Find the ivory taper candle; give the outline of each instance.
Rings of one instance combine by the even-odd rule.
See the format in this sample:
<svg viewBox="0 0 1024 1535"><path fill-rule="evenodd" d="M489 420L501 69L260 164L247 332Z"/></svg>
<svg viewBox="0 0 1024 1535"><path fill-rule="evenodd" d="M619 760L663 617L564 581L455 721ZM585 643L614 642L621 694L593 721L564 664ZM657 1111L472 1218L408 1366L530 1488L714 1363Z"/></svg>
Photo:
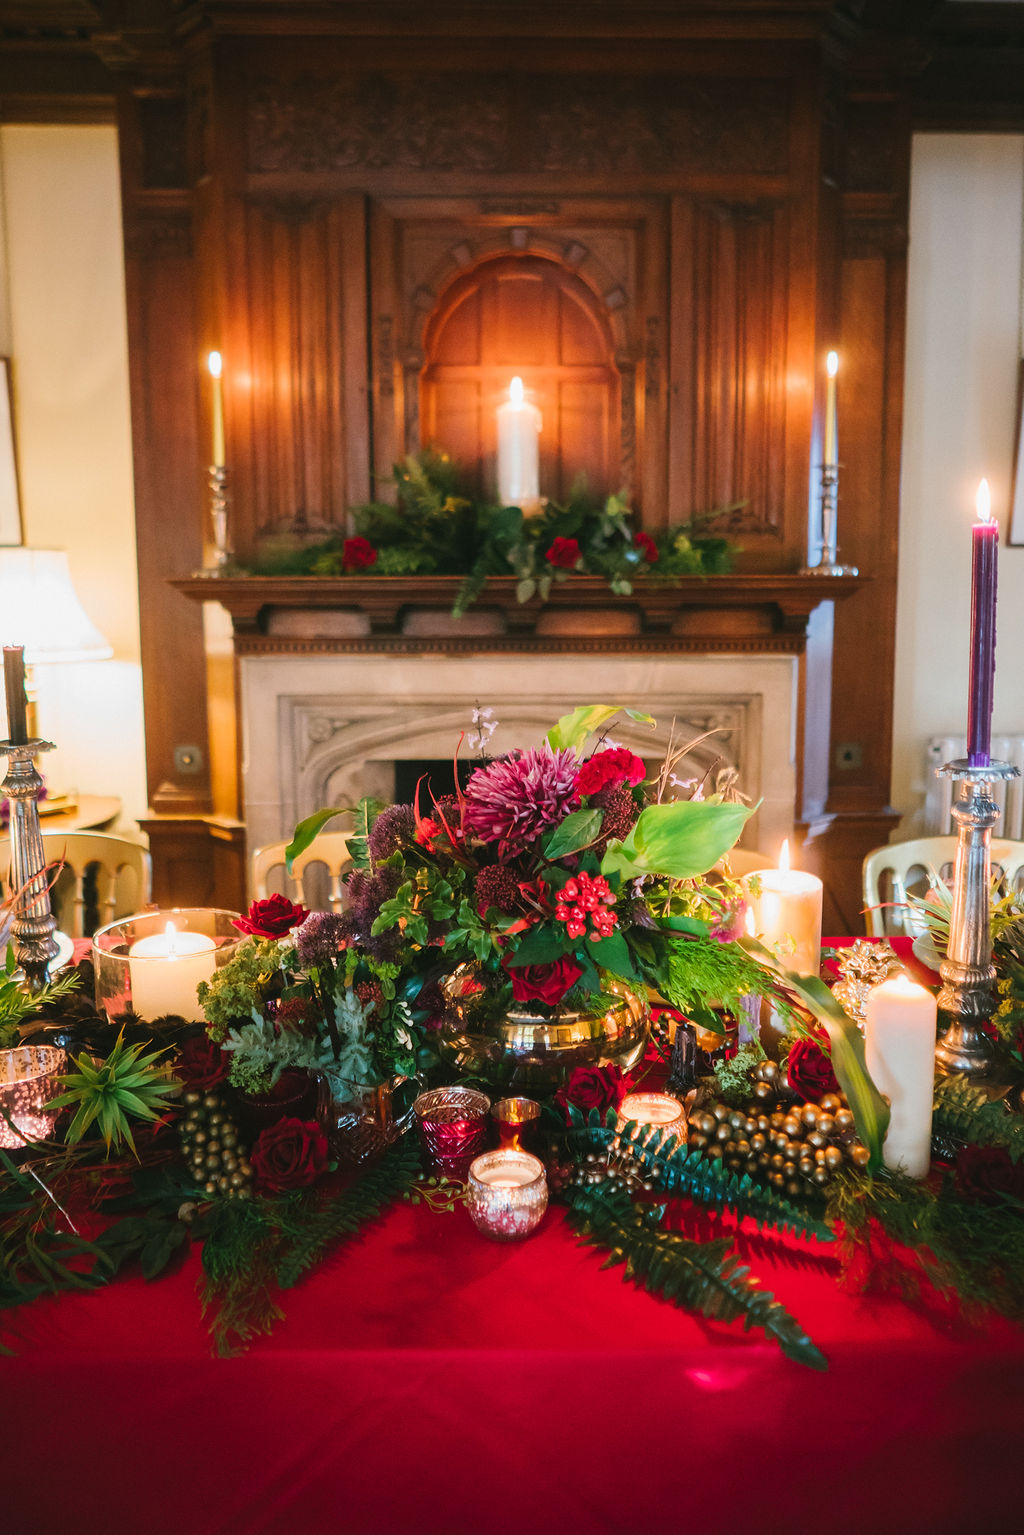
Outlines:
<svg viewBox="0 0 1024 1535"><path fill-rule="evenodd" d="M912 1178L923 1178L929 1172L935 1059L937 1004L931 992L902 975L888 979L872 989L867 1000L865 1022L865 1051L867 1068L879 1092L889 1099L891 1115L882 1157L887 1167L899 1168Z"/></svg>

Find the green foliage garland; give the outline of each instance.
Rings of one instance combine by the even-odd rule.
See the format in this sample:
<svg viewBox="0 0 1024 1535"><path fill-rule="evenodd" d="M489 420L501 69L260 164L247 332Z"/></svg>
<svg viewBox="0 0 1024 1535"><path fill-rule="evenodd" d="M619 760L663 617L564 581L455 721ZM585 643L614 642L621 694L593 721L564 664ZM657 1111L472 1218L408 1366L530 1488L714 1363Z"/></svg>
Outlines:
<svg viewBox="0 0 1024 1535"><path fill-rule="evenodd" d="M937 1076L935 1081L933 1111L933 1131L972 1144L1004 1147L1014 1163L1024 1155L1024 1118L1008 1113L1002 1100L991 1101L983 1089L971 1083L969 1079L957 1073L947 1077Z"/></svg>

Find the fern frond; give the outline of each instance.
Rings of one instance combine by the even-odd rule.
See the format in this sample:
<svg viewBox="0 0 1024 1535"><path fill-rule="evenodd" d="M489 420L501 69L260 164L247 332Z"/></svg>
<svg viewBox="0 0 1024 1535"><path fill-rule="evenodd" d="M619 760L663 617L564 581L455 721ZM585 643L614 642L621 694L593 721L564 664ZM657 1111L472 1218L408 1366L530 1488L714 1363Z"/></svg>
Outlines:
<svg viewBox="0 0 1024 1535"><path fill-rule="evenodd" d="M1002 1100L990 1100L983 1089L972 1084L968 1078L959 1073L944 1077L936 1076L933 1106L933 1131L971 1144L1001 1146L1005 1148L1013 1162L1019 1161L1024 1154L1024 1119L1008 1113Z"/></svg>

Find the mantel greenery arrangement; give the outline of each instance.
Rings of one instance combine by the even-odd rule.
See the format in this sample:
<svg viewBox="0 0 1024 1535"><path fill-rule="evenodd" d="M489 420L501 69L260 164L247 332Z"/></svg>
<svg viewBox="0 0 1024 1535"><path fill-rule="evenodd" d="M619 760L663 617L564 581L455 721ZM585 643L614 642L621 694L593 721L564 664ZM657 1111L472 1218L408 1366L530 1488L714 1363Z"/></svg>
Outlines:
<svg viewBox="0 0 1024 1535"><path fill-rule="evenodd" d="M577 572L602 577L616 595L629 595L634 577L649 576L667 581L729 572L736 547L724 537L701 535L697 528L737 509L738 503L652 534L639 528L623 494L597 501L579 481L564 504L546 500L537 515L526 517L520 508L479 500L467 489L458 465L443 451L431 448L394 466L397 503L375 502L353 508L354 537L335 536L315 544L269 548L249 568L258 575L460 576L464 578L452 611L459 617L480 596L489 577L515 577L518 601L547 600L554 584Z"/></svg>

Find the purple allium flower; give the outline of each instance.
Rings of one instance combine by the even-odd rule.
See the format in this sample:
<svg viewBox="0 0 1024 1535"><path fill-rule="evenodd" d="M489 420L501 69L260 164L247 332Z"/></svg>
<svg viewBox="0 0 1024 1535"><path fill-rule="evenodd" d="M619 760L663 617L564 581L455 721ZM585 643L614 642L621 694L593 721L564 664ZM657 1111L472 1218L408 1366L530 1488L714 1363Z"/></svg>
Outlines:
<svg viewBox="0 0 1024 1535"><path fill-rule="evenodd" d="M376 863L383 861L397 850L415 841L415 817L412 805L392 805L380 813L368 835L367 846L371 859Z"/></svg>
<svg viewBox="0 0 1024 1535"><path fill-rule="evenodd" d="M474 773L466 785L463 830L487 842L500 842L503 851L516 852L537 839L547 828L559 822L580 803L575 781L579 760L574 750L545 748L515 752Z"/></svg>
<svg viewBox="0 0 1024 1535"><path fill-rule="evenodd" d="M296 953L301 966L307 967L336 962L339 952L339 945L346 935L346 924L342 915L331 912L312 912L297 930L295 936Z"/></svg>
<svg viewBox="0 0 1024 1535"><path fill-rule="evenodd" d="M383 868L374 871L355 870L348 876L346 887L349 903L348 909L342 916L342 935L377 959L393 959L401 944L401 935L397 929L375 936L370 932L384 902L394 896L404 879L402 870Z"/></svg>

